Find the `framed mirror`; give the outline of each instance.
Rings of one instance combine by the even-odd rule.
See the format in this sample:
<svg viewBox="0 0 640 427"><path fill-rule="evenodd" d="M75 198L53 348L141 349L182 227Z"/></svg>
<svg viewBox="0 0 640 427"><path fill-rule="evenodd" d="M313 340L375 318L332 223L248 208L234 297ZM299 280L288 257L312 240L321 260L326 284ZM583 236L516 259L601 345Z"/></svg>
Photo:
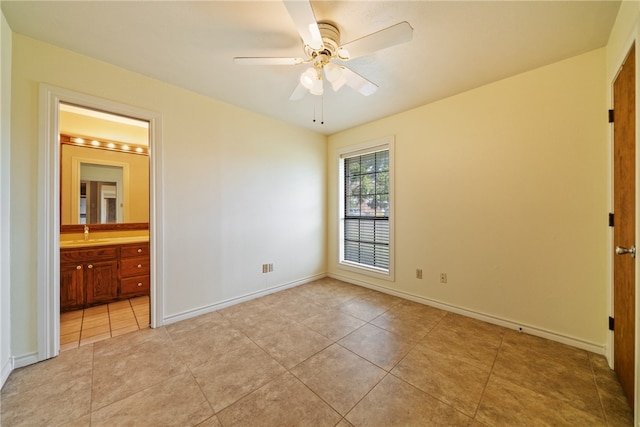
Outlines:
<svg viewBox="0 0 640 427"><path fill-rule="evenodd" d="M60 207L61 232L76 232L83 228L85 224L105 230L148 228L149 216L149 167L148 144L148 123L137 120L61 103L59 112L60 124Z"/></svg>
<svg viewBox="0 0 640 427"><path fill-rule="evenodd" d="M78 212L71 211L71 219L79 224L112 224L125 222L124 209L124 175L128 176L129 172L127 162L121 165L99 164L78 161L74 159L79 164L71 167L77 168L79 175L79 183L77 177L74 181L74 170L72 170L72 182L79 185L73 192L71 203L72 208L78 207Z"/></svg>

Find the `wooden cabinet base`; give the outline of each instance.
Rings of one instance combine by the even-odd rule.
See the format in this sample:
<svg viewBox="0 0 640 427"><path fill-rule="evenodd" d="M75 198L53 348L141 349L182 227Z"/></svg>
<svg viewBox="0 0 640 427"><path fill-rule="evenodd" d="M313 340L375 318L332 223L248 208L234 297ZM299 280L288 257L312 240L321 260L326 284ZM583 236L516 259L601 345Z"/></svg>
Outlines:
<svg viewBox="0 0 640 427"><path fill-rule="evenodd" d="M99 248L86 248L60 249L60 311L67 311L79 309L138 296L150 295L150 269L149 246L148 242L132 244L103 246Z"/></svg>

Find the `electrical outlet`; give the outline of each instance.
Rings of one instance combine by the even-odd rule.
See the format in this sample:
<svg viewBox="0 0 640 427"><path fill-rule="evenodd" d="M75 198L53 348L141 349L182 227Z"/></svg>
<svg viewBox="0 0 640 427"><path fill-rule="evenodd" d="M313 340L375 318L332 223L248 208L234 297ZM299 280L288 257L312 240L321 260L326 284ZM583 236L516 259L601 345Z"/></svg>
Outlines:
<svg viewBox="0 0 640 427"><path fill-rule="evenodd" d="M269 263L271 264L268 264L268 272L273 272L273 263Z"/></svg>
<svg viewBox="0 0 640 427"><path fill-rule="evenodd" d="M442 283L446 284L447 282L447 274L445 273L440 273L440 283Z"/></svg>
<svg viewBox="0 0 640 427"><path fill-rule="evenodd" d="M423 275L422 277L422 269L416 269L416 278L418 279L422 279Z"/></svg>

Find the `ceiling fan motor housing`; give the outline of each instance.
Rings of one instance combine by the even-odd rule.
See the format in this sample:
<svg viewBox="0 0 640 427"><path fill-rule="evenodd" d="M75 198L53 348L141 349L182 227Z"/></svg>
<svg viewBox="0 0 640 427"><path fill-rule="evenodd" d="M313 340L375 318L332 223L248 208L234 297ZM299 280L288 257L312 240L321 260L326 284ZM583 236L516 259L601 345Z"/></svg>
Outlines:
<svg viewBox="0 0 640 427"><path fill-rule="evenodd" d="M329 57L334 57L336 54L340 46L340 34L338 28L333 24L326 22L318 22L318 25L324 46L324 49L316 50L306 45L304 46L305 52L308 56L314 58L319 55L323 54Z"/></svg>

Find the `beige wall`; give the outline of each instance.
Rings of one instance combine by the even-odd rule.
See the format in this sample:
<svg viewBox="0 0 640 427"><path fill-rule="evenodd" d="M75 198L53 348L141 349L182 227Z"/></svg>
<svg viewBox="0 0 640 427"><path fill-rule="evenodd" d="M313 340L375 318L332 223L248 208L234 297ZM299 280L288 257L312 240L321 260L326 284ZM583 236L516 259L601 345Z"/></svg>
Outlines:
<svg viewBox="0 0 640 427"><path fill-rule="evenodd" d="M603 118L606 111L605 50L601 49L331 136L328 149L329 175L329 231L328 262L330 274L380 286L475 313L482 314L542 332L600 347L606 342L607 253L608 171L608 125ZM337 148L395 134L395 283L376 280L340 269L337 262ZM439 283L440 272L448 273L448 284ZM423 268L423 280L415 279L416 268Z"/></svg>
<svg viewBox="0 0 640 427"><path fill-rule="evenodd" d="M638 26L640 18L640 1L635 0L631 1L622 1L614 27L611 32L607 47L607 82L611 85L623 60L626 56L632 43L638 39Z"/></svg>
<svg viewBox="0 0 640 427"><path fill-rule="evenodd" d="M164 312L167 319L230 299L284 284L292 283L325 273L326 223L326 137L282 123L69 51L13 34L13 52L11 176L12 334L14 355L27 355L36 351L36 324L37 282L34 258L37 250L38 114L38 92L40 82L160 113L162 117L162 205L163 259L159 260L164 278ZM274 273L261 274L262 263L274 263Z"/></svg>
<svg viewBox="0 0 640 427"><path fill-rule="evenodd" d="M129 165L129 184L127 189L128 193L129 206L127 212L129 216L124 218L124 222L130 223L141 222L148 222L149 218L149 156L126 153L62 144L61 149L61 224L78 224L78 219L71 216L73 202L78 201L78 197L72 198L72 157L79 157L85 160L92 160L99 164L103 161Z"/></svg>

